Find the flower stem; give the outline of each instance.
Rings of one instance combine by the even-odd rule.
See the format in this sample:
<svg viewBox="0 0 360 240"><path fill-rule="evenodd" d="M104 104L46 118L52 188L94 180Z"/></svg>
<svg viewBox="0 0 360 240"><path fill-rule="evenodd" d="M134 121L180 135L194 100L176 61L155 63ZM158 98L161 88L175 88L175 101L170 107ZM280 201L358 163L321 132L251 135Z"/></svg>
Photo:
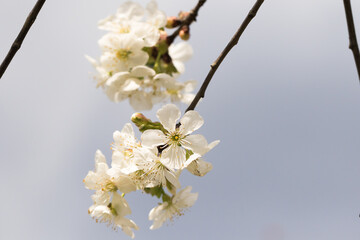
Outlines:
<svg viewBox="0 0 360 240"><path fill-rule="evenodd" d="M253 7L250 11L247 16L244 20L235 34L216 60L211 64L211 68L202 85L195 97L185 112L189 111L190 110L194 110L197 104L201 98L204 98L206 89L212 78L217 69L220 65L226 56L234 46L238 43L239 39L246 28L251 21L256 15L257 12L261 6L263 4L264 0L257 0Z"/></svg>
<svg viewBox="0 0 360 240"><path fill-rule="evenodd" d="M35 20L42 7L46 0L38 0L30 13L27 18L22 28L17 37L13 43L7 55L0 66L0 80L16 53L20 48L24 39Z"/></svg>
<svg viewBox="0 0 360 240"><path fill-rule="evenodd" d="M349 35L349 48L352 50L355 62L357 69L359 80L360 82L360 56L359 49L357 41L354 23L351 6L351 1L349 0L343 0L344 4L345 12L346 16L347 24Z"/></svg>

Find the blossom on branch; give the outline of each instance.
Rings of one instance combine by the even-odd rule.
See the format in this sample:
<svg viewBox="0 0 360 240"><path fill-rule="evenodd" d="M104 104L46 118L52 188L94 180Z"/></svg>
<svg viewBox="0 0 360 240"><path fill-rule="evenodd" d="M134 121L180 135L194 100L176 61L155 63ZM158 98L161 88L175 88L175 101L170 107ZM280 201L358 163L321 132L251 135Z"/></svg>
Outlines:
<svg viewBox="0 0 360 240"><path fill-rule="evenodd" d="M137 111L144 110L150 110L154 104L169 100L173 102L181 101L187 104L191 102L195 95L191 93L194 89L195 84L194 81L181 82L176 79L185 71L184 63L192 56L193 51L190 45L186 43L173 44L167 41L167 34L164 28L167 22L167 16L163 11L159 10L155 1L151 1L145 8L138 4L130 1L121 5L115 15L111 15L99 22L99 28L103 30L108 31L98 42L103 54L98 61L86 55L87 60L95 67L97 74L93 77L97 80L97 85L102 87L111 101L118 102L128 99L132 107Z"/></svg>
<svg viewBox="0 0 360 240"><path fill-rule="evenodd" d="M166 131L165 134L163 131L155 129L147 130L141 135L142 145L148 147L165 146L161 154L165 161L165 165L174 169L182 169L186 160L187 151L191 151L192 153L201 155L206 152L207 144L205 137L199 134L191 135L190 134L201 127L204 122L203 118L195 111L187 111L181 119L180 118L181 113L178 107L173 104L167 104L157 111L157 116ZM177 121L180 119L180 125L181 126L177 127Z"/></svg>

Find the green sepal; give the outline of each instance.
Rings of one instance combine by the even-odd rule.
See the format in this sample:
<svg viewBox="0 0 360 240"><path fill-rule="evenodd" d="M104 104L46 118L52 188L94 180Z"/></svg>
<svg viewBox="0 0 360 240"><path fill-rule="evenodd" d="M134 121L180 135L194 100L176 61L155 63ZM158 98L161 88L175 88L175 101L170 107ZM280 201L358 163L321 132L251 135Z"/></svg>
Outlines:
<svg viewBox="0 0 360 240"><path fill-rule="evenodd" d="M193 152L190 150L186 149L186 159L188 159L192 154L193 156Z"/></svg>
<svg viewBox="0 0 360 240"><path fill-rule="evenodd" d="M158 186L150 188L144 188L144 192L151 195L152 196L157 196L155 197L159 198L163 195L166 194L164 190L161 185Z"/></svg>
<svg viewBox="0 0 360 240"><path fill-rule="evenodd" d="M138 127L140 132L144 132L145 130L152 129L156 129L161 130L165 135L167 132L167 131L160 122L153 122L149 119L144 116L143 114L139 113L134 113L131 118L132 122Z"/></svg>

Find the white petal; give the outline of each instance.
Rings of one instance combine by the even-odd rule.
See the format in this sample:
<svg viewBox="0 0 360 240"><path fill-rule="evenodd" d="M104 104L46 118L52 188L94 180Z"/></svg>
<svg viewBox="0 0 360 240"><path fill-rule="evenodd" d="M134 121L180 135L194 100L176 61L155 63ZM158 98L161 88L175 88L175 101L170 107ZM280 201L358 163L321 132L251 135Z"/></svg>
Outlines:
<svg viewBox="0 0 360 240"><path fill-rule="evenodd" d="M141 50L137 51L135 51L129 56L128 65L129 69L130 67L134 67L140 65L144 65L148 61L149 55L145 52Z"/></svg>
<svg viewBox="0 0 360 240"><path fill-rule="evenodd" d="M165 27L167 20L166 14L162 11L158 9L156 1L152 0L153 1L149 2L146 8L148 15L148 22L158 27L159 28Z"/></svg>
<svg viewBox="0 0 360 240"><path fill-rule="evenodd" d="M220 140L215 140L217 141L214 141L209 144L208 145L208 151L209 151L220 143Z"/></svg>
<svg viewBox="0 0 360 240"><path fill-rule="evenodd" d="M195 161L191 162L187 167L187 170L191 173L197 176L202 176L206 175L209 171L211 171L213 167L211 163L205 161L200 158Z"/></svg>
<svg viewBox="0 0 360 240"><path fill-rule="evenodd" d="M144 22L132 22L131 31L132 32L138 37L144 40L144 42L145 46L150 47L154 46L158 41L160 37L160 33L158 28L155 26L151 24Z"/></svg>
<svg viewBox="0 0 360 240"><path fill-rule="evenodd" d="M196 201L198 197L198 193L192 193L190 192L192 188L191 186L187 186L186 188L177 193L173 199L173 204L177 204L175 205L179 208L184 208L191 207Z"/></svg>
<svg viewBox="0 0 360 240"><path fill-rule="evenodd" d="M141 20L144 16L145 12L145 10L140 4L129 1L124 3L118 8L116 15L117 18L119 18L119 20L132 20L137 21Z"/></svg>
<svg viewBox="0 0 360 240"><path fill-rule="evenodd" d="M131 210L125 198L120 195L119 193L115 192L114 191L112 202L112 206L116 211L119 217L120 216L125 216L131 214Z"/></svg>
<svg viewBox="0 0 360 240"><path fill-rule="evenodd" d="M194 161L198 159L200 156L201 158L201 155L196 153L195 153L191 155L186 161L184 165L184 167L186 167Z"/></svg>
<svg viewBox="0 0 360 240"><path fill-rule="evenodd" d="M157 116L164 128L170 132L172 132L175 130L176 124L181 115L181 113L179 109L176 105L172 104L167 104L157 111Z"/></svg>
<svg viewBox="0 0 360 240"><path fill-rule="evenodd" d="M181 102L186 103L184 104L190 105L194 98L195 98L195 94L190 93L187 93L183 94L181 98L180 97Z"/></svg>
<svg viewBox="0 0 360 240"><path fill-rule="evenodd" d="M123 232L132 238L136 237L135 236L132 230L133 229L137 230L139 229L138 227L133 221L126 218L120 216L121 217L117 216L114 221L117 226L121 227Z"/></svg>
<svg viewBox="0 0 360 240"><path fill-rule="evenodd" d="M131 71L131 76L136 77L141 77L154 76L156 74L154 70L148 67L142 65L134 67Z"/></svg>
<svg viewBox="0 0 360 240"><path fill-rule="evenodd" d="M100 150L97 150L95 154L95 161L96 165L98 163L106 163L106 161L105 157Z"/></svg>
<svg viewBox="0 0 360 240"><path fill-rule="evenodd" d="M112 158L112 162L111 166L114 167L121 168L125 167L124 164L125 156L123 152L124 151L119 151L115 150L117 151L113 151Z"/></svg>
<svg viewBox="0 0 360 240"><path fill-rule="evenodd" d="M122 127L121 133L126 134L130 136L134 137L134 131L132 125L130 123L126 123L123 128ZM115 137L114 138L115 140Z"/></svg>
<svg viewBox="0 0 360 240"><path fill-rule="evenodd" d="M98 183L97 185L98 178L96 174L92 171L89 171L87 175L84 179L83 181L85 185L85 186L87 189L96 190L98 189Z"/></svg>
<svg viewBox="0 0 360 240"><path fill-rule="evenodd" d="M107 80L106 85L109 87L115 87L115 86L119 88L123 85L127 78L129 78L129 75L131 75L127 72L120 72L116 73Z"/></svg>
<svg viewBox="0 0 360 240"><path fill-rule="evenodd" d="M174 78L167 74L163 73L158 73L160 74L155 75L153 79L156 80L160 80L165 82L174 80Z"/></svg>
<svg viewBox="0 0 360 240"><path fill-rule="evenodd" d="M171 169L182 169L184 164L186 160L186 151L182 148L178 146L172 145L171 145L162 151L162 158L161 162L167 167Z"/></svg>
<svg viewBox="0 0 360 240"><path fill-rule="evenodd" d="M201 155L205 154L207 151L207 145L208 147L207 141L204 136L203 136L199 134L195 134L197 135L190 135L183 139L181 143L181 144L184 148L192 150L195 153L197 153Z"/></svg>
<svg viewBox="0 0 360 240"><path fill-rule="evenodd" d="M167 138L161 130L149 129L151 130L148 130L144 131L141 137L142 145L146 147L155 147L166 144L167 140Z"/></svg>
<svg viewBox="0 0 360 240"><path fill-rule="evenodd" d="M133 78L129 78L131 79L127 79L124 84L122 88L122 90L126 92L130 92L138 89L139 87L140 89L140 84L141 84L140 80Z"/></svg>
<svg viewBox="0 0 360 240"><path fill-rule="evenodd" d="M192 57L193 53L193 49L192 49L191 45L185 42L181 42L170 46L169 49L169 53L172 59L183 62L188 60Z"/></svg>
<svg viewBox="0 0 360 240"><path fill-rule="evenodd" d="M135 92L131 94L129 101L131 106L133 107L135 111L150 110L152 107L152 103L150 94L147 93L142 91L135 91Z"/></svg>
<svg viewBox="0 0 360 240"><path fill-rule="evenodd" d="M198 112L194 111L189 111L184 114L185 115L181 118L180 123L181 123L180 127L180 131L183 135L187 135L198 129L204 124L204 120L203 119Z"/></svg>
<svg viewBox="0 0 360 240"><path fill-rule="evenodd" d="M191 80L184 82L185 88L184 86L184 91L186 92L190 92L194 91L195 88L197 84L197 81L195 80Z"/></svg>
<svg viewBox="0 0 360 240"><path fill-rule="evenodd" d="M166 179L176 188L175 190L181 187L180 183L176 176L172 172L166 171L165 174Z"/></svg>
<svg viewBox="0 0 360 240"><path fill-rule="evenodd" d="M163 224L167 219L165 213L164 215L164 210L165 212L168 205L168 203L166 202L162 204L156 207L155 207L150 211L149 216L149 220L153 220L154 221L153 224L150 228L152 230L156 229L162 226Z"/></svg>
<svg viewBox="0 0 360 240"><path fill-rule="evenodd" d="M115 184L121 192L126 194L133 191L136 191L136 185L134 183L128 176L124 175L121 175L117 177L114 183L116 183Z"/></svg>

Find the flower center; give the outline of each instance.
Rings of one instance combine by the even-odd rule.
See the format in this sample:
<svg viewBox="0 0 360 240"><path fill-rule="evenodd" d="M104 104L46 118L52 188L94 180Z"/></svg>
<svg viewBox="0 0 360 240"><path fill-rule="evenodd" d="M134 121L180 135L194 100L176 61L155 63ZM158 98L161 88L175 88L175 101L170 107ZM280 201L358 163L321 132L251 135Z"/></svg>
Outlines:
<svg viewBox="0 0 360 240"><path fill-rule="evenodd" d="M121 49L117 51L116 54L117 58L119 58L121 60L126 61L132 52L126 49Z"/></svg>
<svg viewBox="0 0 360 240"><path fill-rule="evenodd" d="M117 191L117 188L113 182L109 180L107 180L104 184L102 188L102 191L107 192L113 192Z"/></svg>
<svg viewBox="0 0 360 240"><path fill-rule="evenodd" d="M174 134L169 138L173 141L171 142L178 143L180 140L180 135L177 133Z"/></svg>
<svg viewBox="0 0 360 240"><path fill-rule="evenodd" d="M119 33L129 33L130 32L130 28L128 27L123 27L119 29Z"/></svg>
<svg viewBox="0 0 360 240"><path fill-rule="evenodd" d="M168 94L169 93L171 95L177 95L179 91L174 89L168 89L166 90Z"/></svg>

